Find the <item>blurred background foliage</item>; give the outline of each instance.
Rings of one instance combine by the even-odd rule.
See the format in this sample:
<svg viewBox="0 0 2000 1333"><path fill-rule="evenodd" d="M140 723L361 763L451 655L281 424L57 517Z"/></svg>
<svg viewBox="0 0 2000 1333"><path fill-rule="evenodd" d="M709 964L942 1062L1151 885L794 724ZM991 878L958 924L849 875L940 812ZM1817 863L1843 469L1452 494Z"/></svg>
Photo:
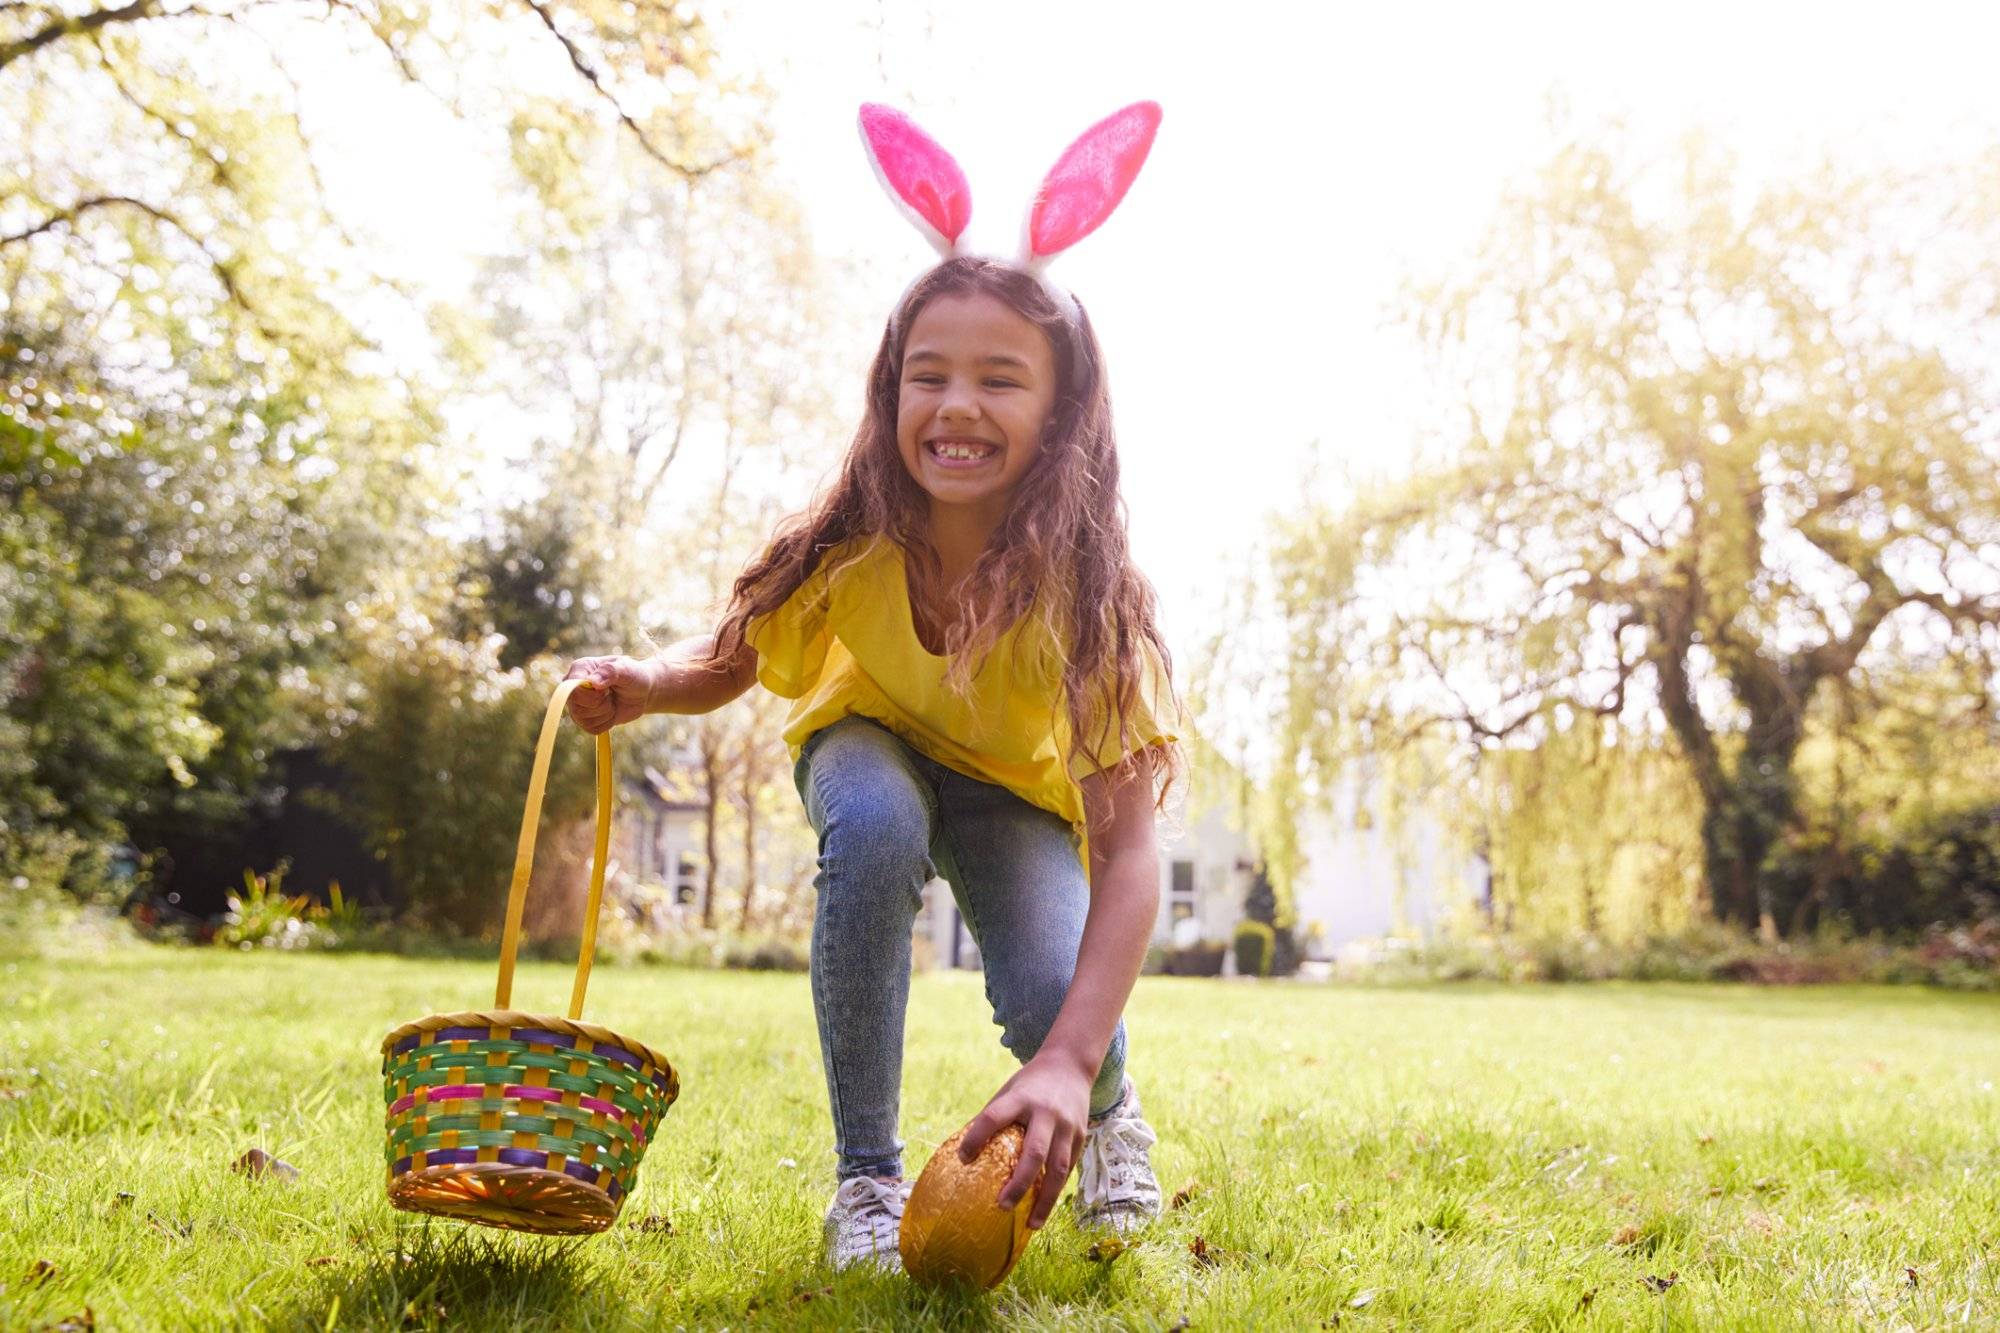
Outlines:
<svg viewBox="0 0 2000 1333"><path fill-rule="evenodd" d="M660 0L524 5L227 0L198 8L32 1L0 8L0 874L23 901L214 900L246 881L199 858L284 802L288 756L320 757L347 773L341 801L413 924L477 937L496 920L535 726L564 661L700 633L746 557L853 424L833 282L766 150L768 89L726 76L696 10ZM1999 150L1906 172L1824 167L1753 188L1721 146L1695 138L1663 155L1604 125L1574 134L1506 198L1483 245L1455 269L1410 285L1401 315L1429 354L1431 420L1408 470L1289 485L1190 677L1199 721L1192 805L1230 807L1266 861L1238 948L1253 971L1288 970L1301 814L1358 772L1390 816L1443 809L1442 836L1491 870L1480 930L1523 938L1610 941L1961 929L1995 913L2000 884L2000 726L1992 707L2000 626ZM461 300L379 273L324 186L300 109L299 44L340 40L451 111L496 165L496 236ZM784 808L790 779L774 701L755 690L742 705L621 735L621 768L685 773L705 816L701 928L797 933L806 917L812 849ZM563 748L550 813L588 812L587 746ZM497 459L486 433L500 419L524 448Z"/></svg>

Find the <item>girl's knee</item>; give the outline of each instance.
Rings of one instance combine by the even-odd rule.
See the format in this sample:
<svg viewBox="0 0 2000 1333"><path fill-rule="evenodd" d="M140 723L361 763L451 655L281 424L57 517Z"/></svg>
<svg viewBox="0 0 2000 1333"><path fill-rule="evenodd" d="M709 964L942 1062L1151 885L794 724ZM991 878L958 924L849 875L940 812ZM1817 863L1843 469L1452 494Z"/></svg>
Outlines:
<svg viewBox="0 0 2000 1333"><path fill-rule="evenodd" d="M1053 1026L1067 995L1073 973L1066 969L1037 969L1032 975L1012 977L1007 992L996 1005L995 1019L1002 1029L1002 1044L1024 1063L1037 1053Z"/></svg>
<svg viewBox="0 0 2000 1333"><path fill-rule="evenodd" d="M823 868L850 871L868 880L907 882L913 892L935 874L929 856L932 814L918 779L898 749L902 742L873 724L842 723L815 747L810 759L811 813L818 833Z"/></svg>

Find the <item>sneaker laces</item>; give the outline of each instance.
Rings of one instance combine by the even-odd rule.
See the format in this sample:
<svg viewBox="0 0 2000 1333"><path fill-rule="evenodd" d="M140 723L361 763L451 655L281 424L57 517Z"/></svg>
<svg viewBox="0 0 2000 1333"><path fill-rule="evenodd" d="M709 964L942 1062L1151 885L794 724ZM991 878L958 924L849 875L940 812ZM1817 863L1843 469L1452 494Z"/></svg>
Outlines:
<svg viewBox="0 0 2000 1333"><path fill-rule="evenodd" d="M843 1181L836 1191L830 1214L838 1215L840 1248L850 1255L894 1253L898 1244L900 1224L909 1187L906 1182L881 1180L868 1176L856 1176ZM859 1245L864 1235L866 1240L866 1250Z"/></svg>
<svg viewBox="0 0 2000 1333"><path fill-rule="evenodd" d="M1096 1211L1110 1205L1148 1202L1149 1187L1155 1193L1147 1150L1157 1142L1157 1135L1128 1102L1089 1128L1080 1168L1078 1190L1085 1208Z"/></svg>

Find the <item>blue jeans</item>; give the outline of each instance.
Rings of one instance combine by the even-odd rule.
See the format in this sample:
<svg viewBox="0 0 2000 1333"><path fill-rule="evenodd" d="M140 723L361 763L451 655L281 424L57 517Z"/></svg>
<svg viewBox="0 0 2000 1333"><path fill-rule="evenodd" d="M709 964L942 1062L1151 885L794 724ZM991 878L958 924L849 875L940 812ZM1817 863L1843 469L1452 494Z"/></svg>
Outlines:
<svg viewBox="0 0 2000 1333"><path fill-rule="evenodd" d="M993 785L956 772L922 755L871 719L851 715L810 736L793 774L819 842L811 983L836 1140L839 1177L900 1175L902 1142L897 1136L901 1068L911 963L911 936L923 886L940 872L947 881L983 959L986 994L1004 1046L1023 1062L1034 1055L1052 1027L1073 977L1090 895L1075 836L1066 820ZM1090 1112L1098 1116L1119 1102L1124 1080L1126 1038L1121 1020L1091 1090Z"/></svg>

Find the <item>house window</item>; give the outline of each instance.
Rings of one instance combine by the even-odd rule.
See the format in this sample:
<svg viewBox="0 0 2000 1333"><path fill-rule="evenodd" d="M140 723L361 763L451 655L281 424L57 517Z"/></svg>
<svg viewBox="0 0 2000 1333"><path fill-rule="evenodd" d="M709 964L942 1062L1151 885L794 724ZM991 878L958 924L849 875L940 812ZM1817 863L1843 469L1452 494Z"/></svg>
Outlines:
<svg viewBox="0 0 2000 1333"><path fill-rule="evenodd" d="M693 905L697 900L697 868L695 860L691 855L684 853L678 859L673 888L674 903L681 905Z"/></svg>
<svg viewBox="0 0 2000 1333"><path fill-rule="evenodd" d="M1171 863L1171 870L1168 901L1170 921L1177 922L1193 918L1196 913L1196 902L1194 872L1194 862L1184 860L1176 860Z"/></svg>

